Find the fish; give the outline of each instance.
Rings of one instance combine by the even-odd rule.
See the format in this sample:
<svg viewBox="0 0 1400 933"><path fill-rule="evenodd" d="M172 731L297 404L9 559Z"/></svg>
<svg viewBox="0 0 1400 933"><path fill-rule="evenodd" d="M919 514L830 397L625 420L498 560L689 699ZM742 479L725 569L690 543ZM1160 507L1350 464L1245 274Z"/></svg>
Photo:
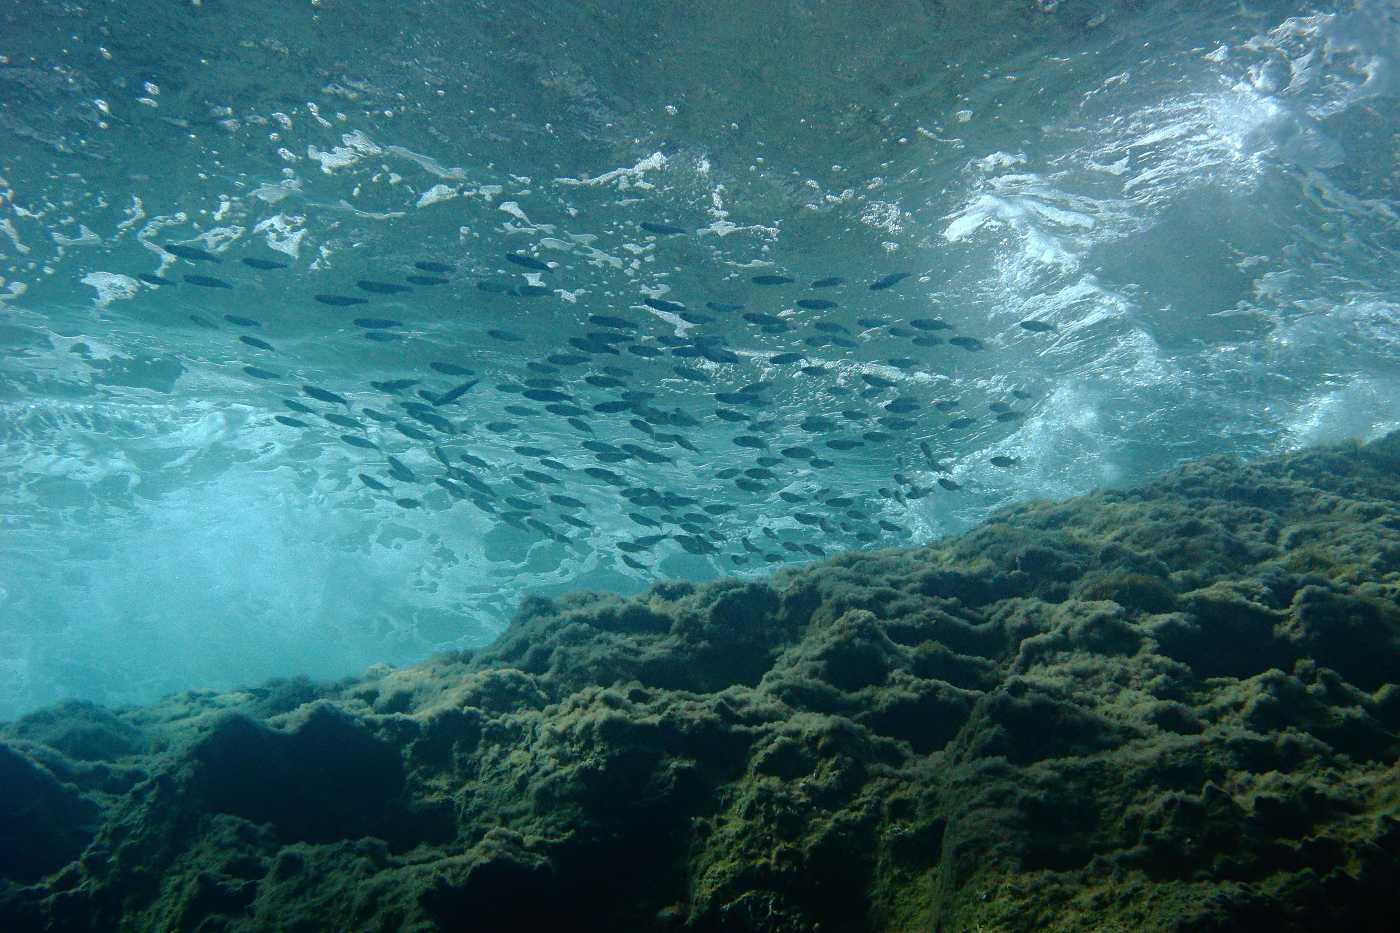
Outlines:
<svg viewBox="0 0 1400 933"><path fill-rule="evenodd" d="M405 436L415 440L428 441L432 441L433 437L427 433L415 427L400 422L395 424L395 428Z"/></svg>
<svg viewBox="0 0 1400 933"><path fill-rule="evenodd" d="M391 490L389 486L363 473L358 474L358 475L363 484L369 488L376 491L387 492Z"/></svg>
<svg viewBox="0 0 1400 933"><path fill-rule="evenodd" d="M1008 411L996 415L996 421L1004 423L1020 419L1025 417L1025 413L1018 411Z"/></svg>
<svg viewBox="0 0 1400 933"><path fill-rule="evenodd" d="M260 349L270 351L276 350L271 344L258 338L247 335L240 335L238 339L245 344Z"/></svg>
<svg viewBox="0 0 1400 933"><path fill-rule="evenodd" d="M261 323L254 319L230 314L226 314L222 317L228 322L237 326L248 327L261 327Z"/></svg>
<svg viewBox="0 0 1400 933"><path fill-rule="evenodd" d="M662 351L656 348L648 346L635 344L628 347L628 352L643 358L655 358L663 355Z"/></svg>
<svg viewBox="0 0 1400 933"><path fill-rule="evenodd" d="M289 267L287 263L259 258L249 257L243 257L242 263L252 268L260 270L264 270L285 269Z"/></svg>
<svg viewBox="0 0 1400 933"><path fill-rule="evenodd" d="M468 496L463 490L450 480L442 477L434 478L434 483L438 485L444 489L456 499L464 499Z"/></svg>
<svg viewBox="0 0 1400 933"><path fill-rule="evenodd" d="M709 383L711 380L709 376L702 371L689 367L676 365L671 368L675 374L687 380L703 383Z"/></svg>
<svg viewBox="0 0 1400 933"><path fill-rule="evenodd" d="M396 393L417 384L420 380L412 379L398 379L400 380L382 381L372 381L370 385L380 391L391 393Z"/></svg>
<svg viewBox="0 0 1400 933"><path fill-rule="evenodd" d="M453 267L445 263L434 261L421 260L413 263L414 268L424 272L444 274L449 273L453 271Z"/></svg>
<svg viewBox="0 0 1400 933"><path fill-rule="evenodd" d="M788 276L775 274L759 274L751 277L750 281L757 285L770 286L790 284L796 280Z"/></svg>
<svg viewBox="0 0 1400 933"><path fill-rule="evenodd" d="M836 302L823 299L799 299L794 303L797 307L809 310L826 310L835 308L838 306Z"/></svg>
<svg viewBox="0 0 1400 933"><path fill-rule="evenodd" d="M405 277L406 281L413 285L422 286L435 286L448 284L449 280L445 278L434 276L409 275Z"/></svg>
<svg viewBox="0 0 1400 933"><path fill-rule="evenodd" d="M280 374L254 366L244 366L243 371L248 375L259 379L270 380L282 378Z"/></svg>
<svg viewBox="0 0 1400 933"><path fill-rule="evenodd" d="M302 390L304 394L320 401L349 405L348 401L343 397L327 390L322 389L314 385L304 384Z"/></svg>
<svg viewBox="0 0 1400 933"><path fill-rule="evenodd" d="M187 283L201 287L212 288L232 289L233 285L228 281L211 276L192 274L185 274L182 279Z"/></svg>
<svg viewBox="0 0 1400 933"><path fill-rule="evenodd" d="M297 401L288 399L283 402L286 407L290 410L305 414L317 414L317 410L301 403Z"/></svg>
<svg viewBox="0 0 1400 933"><path fill-rule="evenodd" d="M949 491L956 491L962 489L961 484L947 477L939 477L937 481L940 486Z"/></svg>
<svg viewBox="0 0 1400 933"><path fill-rule="evenodd" d="M627 330L636 330L638 325L634 322L617 316L592 314L588 316L588 321L596 326Z"/></svg>
<svg viewBox="0 0 1400 933"><path fill-rule="evenodd" d="M474 379L458 386L439 396L431 403L435 406L445 405L455 401L461 397L474 386L479 383L480 379Z"/></svg>
<svg viewBox="0 0 1400 933"><path fill-rule="evenodd" d="M871 387L879 389L894 388L899 384L893 381L877 375L868 373L861 373L861 380Z"/></svg>
<svg viewBox="0 0 1400 933"><path fill-rule="evenodd" d="M141 281L151 286L174 285L178 283L175 280L151 273L138 273L136 277Z"/></svg>
<svg viewBox="0 0 1400 933"><path fill-rule="evenodd" d="M421 502L413 498L403 497L405 498L397 498L393 501L400 507L406 509L415 509L421 506Z"/></svg>
<svg viewBox="0 0 1400 933"><path fill-rule="evenodd" d="M825 446L831 449L841 451L846 451L858 448L864 446L864 442L851 439L836 438L825 441Z"/></svg>
<svg viewBox="0 0 1400 933"><path fill-rule="evenodd" d="M912 272L901 271L886 274L870 284L869 289L877 291L887 289L912 276Z"/></svg>
<svg viewBox="0 0 1400 933"><path fill-rule="evenodd" d="M362 429L363 426L356 420L347 416L331 412L322 415L328 421L339 426L355 429Z"/></svg>
<svg viewBox="0 0 1400 933"><path fill-rule="evenodd" d="M953 326L940 319L917 318L908 322L910 326L923 331L937 331L951 329Z"/></svg>
<svg viewBox="0 0 1400 933"><path fill-rule="evenodd" d="M920 405L916 400L902 396L887 403L883 406L885 410L894 413L907 413L915 411L919 409Z"/></svg>
<svg viewBox="0 0 1400 933"><path fill-rule="evenodd" d="M519 297L539 297L552 294L552 290L548 286L528 285L518 285L511 289L511 294Z"/></svg>
<svg viewBox="0 0 1400 933"><path fill-rule="evenodd" d="M977 338L966 336L957 336L949 339L949 343L969 351L981 351L986 349L985 345Z"/></svg>
<svg viewBox="0 0 1400 933"><path fill-rule="evenodd" d="M392 319L372 318L357 318L352 321L355 325L365 329L384 329L404 326L401 322Z"/></svg>
<svg viewBox="0 0 1400 933"><path fill-rule="evenodd" d="M203 261L217 263L221 263L222 259L218 256L203 249L186 245L166 243L159 245L161 249L178 257L193 261Z"/></svg>
<svg viewBox="0 0 1400 933"><path fill-rule="evenodd" d="M1052 324L1041 321L1028 319L1019 322L1019 326L1029 332L1034 333L1043 333L1056 331L1056 327Z"/></svg>
<svg viewBox="0 0 1400 933"><path fill-rule="evenodd" d="M1002 455L997 455L988 459L992 465L1003 469L1013 467L1021 462L1019 458Z"/></svg>
<svg viewBox="0 0 1400 933"><path fill-rule="evenodd" d="M326 305L338 307L346 307L355 305L366 304L368 300L360 297L321 293L313 295L313 299L318 302Z"/></svg>
<svg viewBox="0 0 1400 933"><path fill-rule="evenodd" d="M411 288L407 286L398 284L373 280L357 280L355 284L359 288L364 291L376 294L398 294L412 292Z"/></svg>
<svg viewBox="0 0 1400 933"><path fill-rule="evenodd" d="M505 259L514 264L533 271L546 272L551 270L551 266L545 262L525 254L511 252L506 254Z"/></svg>
<svg viewBox="0 0 1400 933"><path fill-rule="evenodd" d="M953 420L948 423L949 428L960 430L969 427L975 423L975 419L970 417L965 416Z"/></svg>
<svg viewBox="0 0 1400 933"><path fill-rule="evenodd" d="M367 439L354 435L341 435L340 439L349 445L364 449L373 450L378 450L377 446Z"/></svg>
<svg viewBox="0 0 1400 933"><path fill-rule="evenodd" d="M810 283L810 287L815 288L830 288L839 286L845 284L847 280L843 277L839 276L831 276L816 280Z"/></svg>
<svg viewBox="0 0 1400 933"><path fill-rule="evenodd" d="M775 365L788 365L799 362L806 358L804 354L793 352L788 352L775 355L769 358L768 363Z"/></svg>
<svg viewBox="0 0 1400 933"><path fill-rule="evenodd" d="M274 416L275 420L285 425L297 428L306 428L310 426L307 423L298 419L288 416L279 414Z"/></svg>
<svg viewBox="0 0 1400 933"><path fill-rule="evenodd" d="M643 299L643 304L655 310L670 313L676 313L685 310L685 305L674 301L648 296Z"/></svg>
<svg viewBox="0 0 1400 933"><path fill-rule="evenodd" d="M402 461L391 455L388 455L387 460L391 477L402 482L416 482L417 478L413 471L406 466Z"/></svg>
<svg viewBox="0 0 1400 933"><path fill-rule="evenodd" d="M737 446L753 449L765 449L768 443L761 438L753 435L739 435L733 438L733 443Z"/></svg>
<svg viewBox="0 0 1400 933"><path fill-rule="evenodd" d="M663 223L647 221L643 221L639 225L642 230L658 235L667 236L685 234L687 230L679 226Z"/></svg>

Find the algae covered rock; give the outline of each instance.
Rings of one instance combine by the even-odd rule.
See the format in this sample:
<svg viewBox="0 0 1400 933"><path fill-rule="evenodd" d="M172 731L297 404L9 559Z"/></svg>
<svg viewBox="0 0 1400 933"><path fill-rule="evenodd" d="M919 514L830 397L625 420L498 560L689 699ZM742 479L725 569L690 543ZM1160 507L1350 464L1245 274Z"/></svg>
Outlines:
<svg viewBox="0 0 1400 933"><path fill-rule="evenodd" d="M113 711L71 703L0 728L0 922L5 930L664 930L668 931L1391 930L1400 854L1400 438L1322 450L1251 464L1214 457L1142 488L1011 508L969 534L919 549L850 553L761 582L665 583L633 598L587 593L528 603L491 648L321 686L292 680L231 694L184 694L148 708Z"/></svg>

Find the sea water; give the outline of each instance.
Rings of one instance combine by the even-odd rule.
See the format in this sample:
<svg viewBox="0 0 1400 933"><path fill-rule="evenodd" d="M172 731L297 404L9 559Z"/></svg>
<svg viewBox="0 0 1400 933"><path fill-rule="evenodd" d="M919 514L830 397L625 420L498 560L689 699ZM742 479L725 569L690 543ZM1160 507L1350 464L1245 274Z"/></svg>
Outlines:
<svg viewBox="0 0 1400 933"><path fill-rule="evenodd" d="M67 697L120 703L295 674L331 677L491 641L526 594L597 588L634 592L659 579L757 575L847 549L912 545L968 528L1005 504L1142 481L1203 454L1259 455L1395 429L1400 389L1397 173L1400 16L1392 3L837 2L561 3L148 2L76 4L23 0L0 15L0 720Z"/></svg>

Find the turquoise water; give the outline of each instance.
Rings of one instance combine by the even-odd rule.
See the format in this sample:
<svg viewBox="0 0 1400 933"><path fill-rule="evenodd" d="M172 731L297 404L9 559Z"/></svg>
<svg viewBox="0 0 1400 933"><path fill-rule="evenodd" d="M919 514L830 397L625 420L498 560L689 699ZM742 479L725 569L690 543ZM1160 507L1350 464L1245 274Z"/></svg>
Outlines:
<svg viewBox="0 0 1400 933"><path fill-rule="evenodd" d="M688 4L206 3L14 4L0 18L0 719L70 696L118 703L305 672L323 678L491 641L524 595L591 587L633 592L658 579L760 574L850 548L910 545L971 527L1001 505L1141 481L1203 454L1256 456L1400 427L1396 164L1400 17L1392 3L702 3Z"/></svg>

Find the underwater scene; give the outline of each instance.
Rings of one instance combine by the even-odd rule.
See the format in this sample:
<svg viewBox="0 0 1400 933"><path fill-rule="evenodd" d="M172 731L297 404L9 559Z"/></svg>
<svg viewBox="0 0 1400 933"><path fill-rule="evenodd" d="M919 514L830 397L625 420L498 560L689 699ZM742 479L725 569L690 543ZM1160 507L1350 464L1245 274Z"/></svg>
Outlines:
<svg viewBox="0 0 1400 933"><path fill-rule="evenodd" d="M1392 0L578 0L14 0L0 7L0 931L1084 931L1395 930L1400 924L1400 222L1400 6Z"/></svg>

